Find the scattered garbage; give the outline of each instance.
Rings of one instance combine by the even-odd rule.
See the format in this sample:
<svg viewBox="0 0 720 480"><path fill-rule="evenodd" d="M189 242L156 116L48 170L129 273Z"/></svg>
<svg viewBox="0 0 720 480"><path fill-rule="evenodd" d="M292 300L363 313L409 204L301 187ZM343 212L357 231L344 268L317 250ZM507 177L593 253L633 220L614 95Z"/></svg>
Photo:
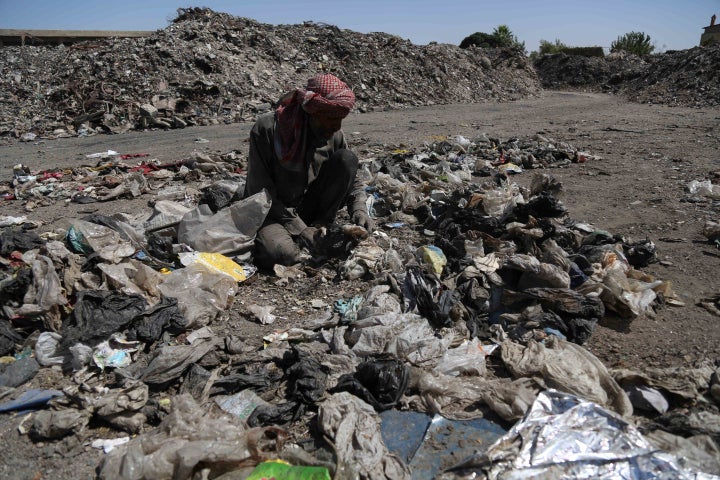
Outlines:
<svg viewBox="0 0 720 480"><path fill-rule="evenodd" d="M182 478L277 474L321 478L431 478L455 474L456 468L514 469L510 454L490 465L480 457L509 429L514 434L553 390L603 409L602 418L623 418L625 434L636 419L669 450L697 448L691 457L712 470L711 454L717 435L711 409L682 416L689 405L714 406L720 399L717 367L711 363L678 369L609 369L583 345L606 319L625 325L660 308L683 307L668 282L642 270L658 261L659 248L651 238L635 239L571 219L560 182L547 171L598 161L599 157L543 135L503 140L481 134L440 136L415 149L376 146L361 167L373 199L368 209L385 228L371 233L340 226L327 226L324 250L306 262L258 274L251 261L254 238L270 207L266 192L241 200L243 162L236 153L196 155L164 166L133 153L101 153L98 164L54 172L15 171L11 182L18 201L29 205L52 194L22 188L29 184L51 187L62 201L106 201L138 195L152 206L142 211L69 219L67 231L50 231L29 221L9 224L0 231L0 327L2 412L33 411L19 427L33 441L53 442L93 434L92 447L105 450L99 478ZM140 104L145 124L160 126L172 121L155 106ZM683 445L663 433L710 437ZM700 301L706 310L720 312L719 300L711 296ZM98 426L124 432L119 440L98 430ZM595 467L581 458L575 464L579 469ZM46 391L48 378L63 385ZM583 423L580 436L593 431Z"/></svg>

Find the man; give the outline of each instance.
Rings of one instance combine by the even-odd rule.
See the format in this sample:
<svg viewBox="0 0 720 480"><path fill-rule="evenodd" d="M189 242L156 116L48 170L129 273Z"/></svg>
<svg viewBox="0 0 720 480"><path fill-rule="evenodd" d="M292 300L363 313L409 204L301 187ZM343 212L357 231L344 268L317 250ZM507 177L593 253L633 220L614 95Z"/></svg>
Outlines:
<svg viewBox="0 0 720 480"><path fill-rule="evenodd" d="M358 159L347 147L347 143L341 130L342 119L346 117L354 106L355 97L351 89L333 74L319 74L308 80L307 87L291 91L281 99L275 111L260 116L250 133L250 147L245 194L245 198L266 188L272 200L272 206L264 224L257 233L254 258L258 266L268 268L275 264L290 265L302 260L300 244L312 250L318 241L321 231L318 227L332 223L338 210L345 204L354 223L371 231L375 226L366 211L364 187L356 178Z"/></svg>

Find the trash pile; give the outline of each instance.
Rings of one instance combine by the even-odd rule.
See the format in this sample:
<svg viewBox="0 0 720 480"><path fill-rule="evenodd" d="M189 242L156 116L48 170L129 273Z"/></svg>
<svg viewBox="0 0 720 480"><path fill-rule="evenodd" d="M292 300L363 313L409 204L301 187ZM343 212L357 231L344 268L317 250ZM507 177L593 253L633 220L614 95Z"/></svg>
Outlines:
<svg viewBox="0 0 720 480"><path fill-rule="evenodd" d="M614 53L602 58L591 58L562 54L544 55L538 58L534 64L543 88L587 88L597 91L618 93L636 102L699 107L711 107L720 105L720 89L716 73L720 68L720 45L715 45L667 52L643 57L622 53Z"/></svg>
<svg viewBox="0 0 720 480"><path fill-rule="evenodd" d="M480 134L475 138L441 137L417 150L389 149L363 159L359 173L367 181L368 210L380 227L368 236L345 228L324 257L303 265L275 268L275 276L256 272L252 265L252 241L270 206L265 192L241 200L243 178L235 153L155 167L145 162L130 168L112 155L101 155L99 169L85 173L87 188L115 179L83 197L91 201L133 197L154 194L151 211L88 216L73 220L66 231L45 232L31 220L0 219L8 224L0 233L0 349L0 412L29 412L18 425L31 440L60 444L70 437L108 452L97 469L101 479L200 478L428 478L505 478L532 474L562 479L622 472L628 479L662 475L677 478L711 478L720 473L720 368L710 360L693 368L610 369L582 346L600 320L611 316L626 324L657 309L683 306L668 283L641 270L658 259L655 244L647 239L637 241L570 218L562 200L562 184L543 171L598 159L567 144L542 137L502 140ZM316 315L304 313L277 331L273 305L262 305L264 287L273 284L289 298L318 288L324 281L332 291L359 292L328 303L312 301ZM81 180L80 172L64 172L62 178L18 167L9 188L18 202L37 202L50 193L37 187ZM63 372L61 384L45 389L39 380L46 371ZM249 324L265 332L260 339L243 333ZM513 175L532 175L528 187L515 184ZM229 315L238 313L245 319L228 329ZM533 437L537 450L518 440ZM199 182L194 194L185 182Z"/></svg>
<svg viewBox="0 0 720 480"><path fill-rule="evenodd" d="M335 73L355 90L358 111L447 103L515 100L540 93L537 77L526 56L507 50L462 49L450 44L415 45L408 41L385 33L363 34L320 23L306 22L300 25L268 25L203 8L182 8L171 25L147 37L77 43L69 47L6 46L0 61L0 135L33 140L34 136L53 137L148 128L181 128L185 126L248 121L271 108L287 90L298 87L321 70Z"/></svg>

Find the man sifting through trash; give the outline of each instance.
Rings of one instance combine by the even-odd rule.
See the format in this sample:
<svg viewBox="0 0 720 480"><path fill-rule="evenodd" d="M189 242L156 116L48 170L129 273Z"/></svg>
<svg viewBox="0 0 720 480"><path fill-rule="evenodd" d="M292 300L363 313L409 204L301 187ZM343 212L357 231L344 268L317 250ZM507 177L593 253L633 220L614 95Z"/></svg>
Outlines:
<svg viewBox="0 0 720 480"><path fill-rule="evenodd" d="M346 203L352 222L370 231L375 227L366 210L364 186L356 177L358 162L356 155L349 150L341 128L342 119L348 115L355 103L355 96L351 89L335 75L319 74L309 80L306 87L293 90L282 97L275 111L260 116L250 133L250 147L245 194L245 198L266 188L272 200L272 206L265 222L257 234L255 245L255 264L268 269L275 264L290 265L303 260L302 245L312 251L320 240L321 226L331 224L340 208Z"/></svg>

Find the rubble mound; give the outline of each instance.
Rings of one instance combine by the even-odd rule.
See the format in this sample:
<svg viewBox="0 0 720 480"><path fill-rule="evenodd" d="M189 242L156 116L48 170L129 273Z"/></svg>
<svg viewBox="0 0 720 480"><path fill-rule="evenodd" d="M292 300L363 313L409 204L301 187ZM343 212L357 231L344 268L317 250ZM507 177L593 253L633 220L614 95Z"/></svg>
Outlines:
<svg viewBox="0 0 720 480"><path fill-rule="evenodd" d="M670 51L653 57L653 61L641 75L631 78L621 84L621 88L624 94L632 100L647 103L677 104L682 105L703 107L720 105L720 44L715 44L707 47L696 47L691 49L678 51Z"/></svg>
<svg viewBox="0 0 720 480"><path fill-rule="evenodd" d="M562 53L539 56L534 64L543 87L555 89L572 88L590 88L600 90L611 90L627 79L640 75L648 64L643 58L633 55L624 55L612 54L606 57L587 57Z"/></svg>
<svg viewBox="0 0 720 480"><path fill-rule="evenodd" d="M538 58L534 64L543 87L556 89L569 88L585 88L597 91L619 93L632 101L673 105L708 107L720 105L720 82L718 78L720 70L720 44L703 47L697 47L686 50L671 51L643 58L634 55L612 54L604 58L591 58L561 54L545 55Z"/></svg>
<svg viewBox="0 0 720 480"><path fill-rule="evenodd" d="M118 38L54 47L3 47L0 69L0 134L20 137L26 133L51 136L113 132L146 127L178 128L190 125L253 120L257 114L269 110L284 92L304 84L307 79L321 71L334 73L350 85L356 93L358 110L463 102L502 101L527 97L540 91L536 73L525 56L506 49L464 49L446 44L416 45L397 36L381 33L364 34L320 23L275 26L202 8L178 9L178 16L169 27L142 38Z"/></svg>

